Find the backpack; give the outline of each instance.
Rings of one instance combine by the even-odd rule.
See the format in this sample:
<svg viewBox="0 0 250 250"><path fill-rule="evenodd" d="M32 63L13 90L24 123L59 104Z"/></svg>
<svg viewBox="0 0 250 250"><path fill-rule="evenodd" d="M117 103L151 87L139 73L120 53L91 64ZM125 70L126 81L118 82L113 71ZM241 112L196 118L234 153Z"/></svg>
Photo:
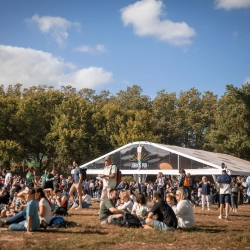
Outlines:
<svg viewBox="0 0 250 250"><path fill-rule="evenodd" d="M190 177L185 176L183 186L186 187L190 187Z"/></svg>
<svg viewBox="0 0 250 250"><path fill-rule="evenodd" d="M130 228L130 227L134 228L138 228L142 227L142 225L139 219L136 215L128 213L126 213L122 216L117 218L113 218L111 221L111 224L120 226L121 227L126 227Z"/></svg>
<svg viewBox="0 0 250 250"><path fill-rule="evenodd" d="M86 180L87 178L87 174L86 171L87 173L87 168L82 168L82 180Z"/></svg>
<svg viewBox="0 0 250 250"><path fill-rule="evenodd" d="M121 182L122 180L122 175L121 170L117 168L116 182L118 186Z"/></svg>
<svg viewBox="0 0 250 250"><path fill-rule="evenodd" d="M51 227L56 228L62 228L62 227L66 228L66 222L63 217L59 216L56 216L52 218L50 222Z"/></svg>
<svg viewBox="0 0 250 250"><path fill-rule="evenodd" d="M118 186L121 182L122 174L120 170L120 168L119 170L117 166L115 167L117 168L116 179L116 186ZM111 166L110 170L110 174L111 173L112 167L116 165L111 164L113 165Z"/></svg>
<svg viewBox="0 0 250 250"><path fill-rule="evenodd" d="M178 224L178 222L175 214L173 210L167 203L162 201L162 203L160 209L163 215L163 221L168 227L172 227L177 228Z"/></svg>

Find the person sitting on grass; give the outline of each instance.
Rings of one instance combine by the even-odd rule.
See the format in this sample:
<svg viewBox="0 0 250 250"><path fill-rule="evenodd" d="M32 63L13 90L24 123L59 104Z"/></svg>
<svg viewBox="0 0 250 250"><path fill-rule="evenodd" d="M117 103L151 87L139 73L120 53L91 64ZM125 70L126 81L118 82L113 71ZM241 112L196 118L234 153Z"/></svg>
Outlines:
<svg viewBox="0 0 250 250"><path fill-rule="evenodd" d="M83 189L82 192L82 208L89 208L90 205L92 205L91 196L90 196L88 191L87 189ZM79 204L79 199L78 200L77 198L76 203Z"/></svg>
<svg viewBox="0 0 250 250"><path fill-rule="evenodd" d="M57 188L57 189L54 190L55 197L54 195L55 208L52 213L52 215L65 215L67 214L68 206L68 198L66 194L62 192L62 190Z"/></svg>
<svg viewBox="0 0 250 250"><path fill-rule="evenodd" d="M166 195L166 201L168 205L172 208L176 207L177 203L176 197L172 194L171 195L170 193Z"/></svg>
<svg viewBox="0 0 250 250"><path fill-rule="evenodd" d="M32 231L35 231L39 229L40 225L40 220L38 214L38 209L37 202L35 199L35 189L31 187L29 187L26 192L27 192L27 201L26 216L26 220L22 221L17 224L12 224L9 226L9 230L12 231L26 231L27 234L31 234Z"/></svg>
<svg viewBox="0 0 250 250"><path fill-rule="evenodd" d="M129 192L131 191L124 191L120 193L120 197L119 204L117 208L120 210L124 210L126 212L131 212L132 210L133 205L133 201L130 199L130 195Z"/></svg>
<svg viewBox="0 0 250 250"><path fill-rule="evenodd" d="M38 203L39 208L38 212L40 220L40 224L46 231L47 224L49 224L52 217L51 211L51 207L50 203L45 195L42 188L40 187L36 188L35 189L35 197Z"/></svg>
<svg viewBox="0 0 250 250"><path fill-rule="evenodd" d="M153 195L153 200L154 204L151 210L148 215L147 219L146 220L146 226L143 227L146 228L153 228L166 231L174 231L177 227L178 222L175 214L171 207L164 201L163 201L160 193L156 191ZM152 216L157 215L157 220L154 220Z"/></svg>
<svg viewBox="0 0 250 250"><path fill-rule="evenodd" d="M133 206L131 214L136 214L140 221L144 221L147 216L147 215L150 210L148 206L147 201L145 197L142 193L138 193L136 196L136 201Z"/></svg>
<svg viewBox="0 0 250 250"><path fill-rule="evenodd" d="M111 189L110 192L109 198L104 200L101 205L99 215L99 220L101 224L111 224L111 220L114 218L117 218L123 215L125 212L124 210L120 210L115 207L116 205L117 200L118 196L118 190L116 189Z"/></svg>
<svg viewBox="0 0 250 250"><path fill-rule="evenodd" d="M187 200L188 195L188 191L183 187L179 187L176 192L177 206L173 208L174 211L178 220L178 228L191 228L195 226L195 219L192 205L190 204L189 200Z"/></svg>

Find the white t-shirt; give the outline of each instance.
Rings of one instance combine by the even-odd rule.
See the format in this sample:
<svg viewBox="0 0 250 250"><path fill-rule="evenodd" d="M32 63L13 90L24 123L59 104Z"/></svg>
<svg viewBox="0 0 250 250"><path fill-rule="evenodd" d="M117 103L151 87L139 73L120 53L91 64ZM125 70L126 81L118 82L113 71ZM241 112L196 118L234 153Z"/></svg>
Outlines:
<svg viewBox="0 0 250 250"><path fill-rule="evenodd" d="M223 183L219 183L220 190L220 194L231 194L230 184Z"/></svg>
<svg viewBox="0 0 250 250"><path fill-rule="evenodd" d="M12 174L11 173L7 173L5 177L5 181L4 185L7 186L12 176Z"/></svg>
<svg viewBox="0 0 250 250"><path fill-rule="evenodd" d="M123 202L125 203L117 207L119 210L126 210L130 212L132 211L133 203L130 199L129 201L125 202Z"/></svg>
<svg viewBox="0 0 250 250"><path fill-rule="evenodd" d="M142 216L142 217L146 216L147 212L151 211L150 210L147 204L142 206L140 206L136 201L133 206L132 211L135 211L137 216Z"/></svg>
<svg viewBox="0 0 250 250"><path fill-rule="evenodd" d="M41 205L42 206L45 206L45 213L43 217L40 217L40 219L44 219L45 220L47 224L49 224L52 217L51 212L51 207L47 200L44 198L42 198L39 202L39 209Z"/></svg>
<svg viewBox="0 0 250 250"><path fill-rule="evenodd" d="M105 177L104 179L103 177L103 185L104 187L115 188L116 184L116 177L114 178ZM115 165L111 165L109 166L105 166L103 174L105 175L109 175L114 173L115 175L117 172L117 167Z"/></svg>
<svg viewBox="0 0 250 250"><path fill-rule="evenodd" d="M87 194L83 196L82 197L83 202L86 202L88 204L92 204L91 200L91 196L88 194Z"/></svg>

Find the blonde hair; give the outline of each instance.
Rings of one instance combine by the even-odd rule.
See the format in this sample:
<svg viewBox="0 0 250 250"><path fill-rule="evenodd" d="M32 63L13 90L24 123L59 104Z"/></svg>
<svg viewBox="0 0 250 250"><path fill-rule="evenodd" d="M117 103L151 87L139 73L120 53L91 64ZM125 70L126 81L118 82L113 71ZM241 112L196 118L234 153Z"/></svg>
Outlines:
<svg viewBox="0 0 250 250"><path fill-rule="evenodd" d="M126 191L120 193L120 198L123 199L127 197L128 199L130 196L130 194Z"/></svg>
<svg viewBox="0 0 250 250"><path fill-rule="evenodd" d="M203 182L206 182L207 181L207 177L205 176L203 176L202 179Z"/></svg>
<svg viewBox="0 0 250 250"><path fill-rule="evenodd" d="M179 187L176 192L179 192L180 196L180 200L185 200L188 196L188 191L183 187Z"/></svg>

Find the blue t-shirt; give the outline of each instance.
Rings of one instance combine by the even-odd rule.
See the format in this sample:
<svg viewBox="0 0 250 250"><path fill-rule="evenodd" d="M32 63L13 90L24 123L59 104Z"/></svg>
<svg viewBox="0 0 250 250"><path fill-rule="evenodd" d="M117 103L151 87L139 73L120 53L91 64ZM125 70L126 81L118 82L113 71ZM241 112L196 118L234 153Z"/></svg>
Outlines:
<svg viewBox="0 0 250 250"><path fill-rule="evenodd" d="M77 184L79 183L79 175L82 174L83 170L79 167L78 167L74 169L74 183Z"/></svg>
<svg viewBox="0 0 250 250"><path fill-rule="evenodd" d="M36 200L32 200L28 202L26 210L26 222L28 222L28 216L32 216L31 225L31 226L30 230L33 231L38 230L40 226L40 220L38 214L38 205Z"/></svg>

